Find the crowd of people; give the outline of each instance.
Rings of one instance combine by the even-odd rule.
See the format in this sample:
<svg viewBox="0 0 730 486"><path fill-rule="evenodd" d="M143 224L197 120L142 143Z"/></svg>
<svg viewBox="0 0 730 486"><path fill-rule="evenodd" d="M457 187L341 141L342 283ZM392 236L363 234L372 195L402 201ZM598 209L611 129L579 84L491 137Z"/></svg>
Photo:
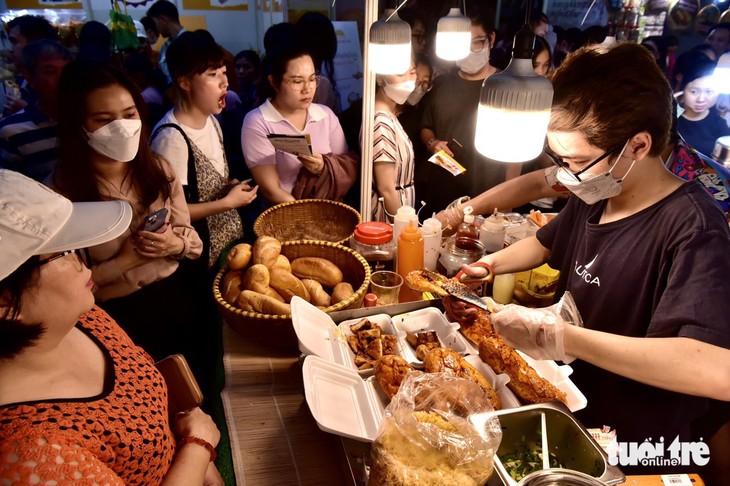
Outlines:
<svg viewBox="0 0 730 486"><path fill-rule="evenodd" d="M186 31L173 2L157 0L136 25L139 48L115 50L108 26L96 21L85 24L76 56L60 44L55 29L42 17L22 16L7 23L20 96L7 95L0 130L0 382L0 480L91 478L112 484L221 484L212 461L220 433L201 408L168 418L165 388L153 362L175 353L185 354L207 397L215 394L215 357L222 338L210 287L226 247L252 238L253 219L271 205L310 197L358 202L361 140L373 140L372 220L391 221L399 207L422 201L449 229L462 222L465 195L476 213L530 206L562 212L534 237L484 258L498 274L531 268L546 261L562 271L561 290L571 291L586 322L586 330L560 329L549 350L530 339L537 333L508 321L497 322L499 331L528 352L553 359L580 358L574 377L594 405L581 418L594 425L610 420L629 441L647 434L713 437L729 421L727 384L713 372L718 366L727 377L730 338L723 319L729 299L722 279L730 270L722 255L729 250L727 182L702 176L714 171L711 158L717 138L730 134L730 102L717 92L712 76L719 57L730 50L730 24L719 24L710 29L705 43L678 56L672 38L653 36L639 44L602 45L606 29L559 29L540 11L532 16L534 72L555 82L555 101L544 154L523 164L504 164L481 155L475 148L476 115L483 81L507 67L513 33L494 28L494 19L486 10L471 11L471 49L466 57L450 64L434 56L435 21L406 6L398 14L411 25L413 53L408 71L398 75L377 75L372 139L360 133L361 101L346 107L337 92L335 64L337 37L328 17L310 11L296 22L273 25L264 35L265 56L248 49L232 55L206 30ZM307 136L307 153L274 149L269 136ZM606 295L582 277L573 277L576 262L603 271ZM427 160L443 150L467 171L455 176ZM702 291L713 287L724 293L716 309L702 309ZM651 423L621 411L653 410ZM661 358L674 352L678 359L666 370ZM166 40L158 53L152 47L160 36Z"/></svg>

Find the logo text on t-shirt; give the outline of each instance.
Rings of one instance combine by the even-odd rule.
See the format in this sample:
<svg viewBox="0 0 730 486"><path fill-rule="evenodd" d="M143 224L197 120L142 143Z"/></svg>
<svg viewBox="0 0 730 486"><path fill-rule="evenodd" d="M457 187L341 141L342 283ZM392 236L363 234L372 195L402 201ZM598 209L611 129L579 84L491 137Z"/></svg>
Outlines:
<svg viewBox="0 0 730 486"><path fill-rule="evenodd" d="M598 277L590 273L590 269L596 260L598 256L597 254L590 262L584 265L580 265L576 259L575 266L575 273L583 280L590 285L595 285L600 287L600 281Z"/></svg>

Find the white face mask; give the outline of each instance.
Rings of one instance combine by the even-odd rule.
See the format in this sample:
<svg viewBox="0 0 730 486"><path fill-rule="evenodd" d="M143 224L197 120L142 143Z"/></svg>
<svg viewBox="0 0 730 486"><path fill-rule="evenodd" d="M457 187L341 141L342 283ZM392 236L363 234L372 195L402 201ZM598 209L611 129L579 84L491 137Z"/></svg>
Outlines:
<svg viewBox="0 0 730 486"><path fill-rule="evenodd" d="M635 164L635 160L632 160L632 164L621 179L616 179L612 177L612 171L616 168L617 162L608 171L597 174L585 173L578 176L581 180L579 183L574 176L567 171L570 169L561 168L557 171L556 176L559 182L587 204L592 205L599 201L617 196L621 193L623 182ZM621 158L628 144L628 140L617 159Z"/></svg>
<svg viewBox="0 0 730 486"><path fill-rule="evenodd" d="M481 50L477 52L470 52L467 57L456 61L456 64L460 70L467 74L474 74L480 71L488 63L489 57L489 47L485 42L485 47Z"/></svg>
<svg viewBox="0 0 730 486"><path fill-rule="evenodd" d="M409 95L413 92L416 87L416 83L415 80L409 80L398 83L389 84L384 78L382 86L385 95L397 104L401 105L405 103Z"/></svg>
<svg viewBox="0 0 730 486"><path fill-rule="evenodd" d="M423 97L431 88L426 87L425 83L418 83L412 93L408 97L406 101L407 104L413 106L417 105Z"/></svg>
<svg viewBox="0 0 730 486"><path fill-rule="evenodd" d="M122 162L128 162L134 159L138 151L142 125L141 119L119 119L111 122L93 132L88 132L84 130L89 146L97 152L114 160Z"/></svg>

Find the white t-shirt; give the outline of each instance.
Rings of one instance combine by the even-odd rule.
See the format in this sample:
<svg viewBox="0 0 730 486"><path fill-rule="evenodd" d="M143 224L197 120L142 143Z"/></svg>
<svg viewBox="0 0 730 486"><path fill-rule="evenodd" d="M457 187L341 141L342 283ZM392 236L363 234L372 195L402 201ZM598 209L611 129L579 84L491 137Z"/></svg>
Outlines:
<svg viewBox="0 0 730 486"><path fill-rule="evenodd" d="M225 173L225 163L223 147L220 141L217 123L213 117L209 117L204 128L200 129L195 129L181 123L173 116L173 110L169 110L158 123L152 133L162 124L171 123L179 125L193 144L197 146L208 158L216 170L222 177ZM184 186L188 184L188 147L182 135L175 128L166 128L161 131L151 143L151 147L153 151L166 159L171 165L178 178Z"/></svg>

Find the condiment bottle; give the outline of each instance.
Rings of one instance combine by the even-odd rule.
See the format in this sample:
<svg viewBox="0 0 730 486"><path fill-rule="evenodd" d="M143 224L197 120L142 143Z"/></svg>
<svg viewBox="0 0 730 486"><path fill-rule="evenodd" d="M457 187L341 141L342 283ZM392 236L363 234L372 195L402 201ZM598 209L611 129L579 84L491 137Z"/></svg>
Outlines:
<svg viewBox="0 0 730 486"><path fill-rule="evenodd" d="M483 244L487 253L492 253L504 249L505 229L502 218L496 213L485 219L480 229L479 238Z"/></svg>
<svg viewBox="0 0 730 486"><path fill-rule="evenodd" d="M461 249L469 249L473 247L472 241L479 241L479 228L474 222L473 208L467 205L464 209L464 222L458 226L456 233L456 246Z"/></svg>
<svg viewBox="0 0 730 486"><path fill-rule="evenodd" d="M377 300L378 300L376 295L372 293L367 293L364 298L364 307L373 307L377 306Z"/></svg>
<svg viewBox="0 0 730 486"><path fill-rule="evenodd" d="M516 280L514 273L509 273L507 274L502 274L495 276L493 284L493 299L500 304L511 304Z"/></svg>
<svg viewBox="0 0 730 486"><path fill-rule="evenodd" d="M434 271L436 268L441 243L442 233L442 224L437 218L430 218L425 220L421 229L424 241L424 267L429 270Z"/></svg>
<svg viewBox="0 0 730 486"><path fill-rule="evenodd" d="M394 218L394 228L393 237L395 242L398 242L401 231L408 226L411 221L417 221L417 216L416 212L414 208L410 206L404 205L398 209Z"/></svg>
<svg viewBox="0 0 730 486"><path fill-rule="evenodd" d="M403 229L398 240L398 249L397 272L405 280L407 274L411 271L419 269L423 267L424 247L424 241L421 232L414 221L411 221L407 227ZM407 285L402 285L399 297L399 302L406 302L420 299L420 294L410 289Z"/></svg>

